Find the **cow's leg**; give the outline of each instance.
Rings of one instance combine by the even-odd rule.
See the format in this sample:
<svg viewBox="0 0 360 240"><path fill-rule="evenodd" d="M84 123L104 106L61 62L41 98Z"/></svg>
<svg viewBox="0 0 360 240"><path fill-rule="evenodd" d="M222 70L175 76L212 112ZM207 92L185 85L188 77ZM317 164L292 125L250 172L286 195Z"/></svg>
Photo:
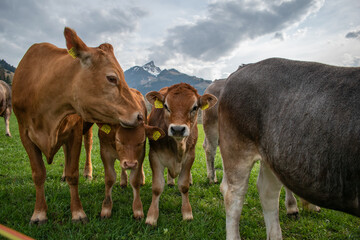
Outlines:
<svg viewBox="0 0 360 240"><path fill-rule="evenodd" d="M133 203L132 205L134 218L136 219L140 219L144 218L143 207L140 196L140 187L143 183L143 163L139 161L139 164L136 169L131 170L130 177L130 185L132 186L133 192Z"/></svg>
<svg viewBox="0 0 360 240"><path fill-rule="evenodd" d="M181 192L182 200L182 206L181 210L182 212L183 220L191 220L193 219L192 210L189 200L189 192L188 194L191 179L191 175L190 170L192 165L194 161L194 157L190 157L185 163L182 167L181 171L179 175L178 184L179 191ZM193 149L193 155L191 153L189 154L195 157L195 153Z"/></svg>
<svg viewBox="0 0 360 240"><path fill-rule="evenodd" d="M92 178L92 170L91 153L93 141L92 138L93 137L92 126L84 135L84 144L86 152L86 160L84 168L83 176L87 179L91 180Z"/></svg>
<svg viewBox="0 0 360 240"><path fill-rule="evenodd" d="M109 218L111 215L113 203L112 200L112 188L114 184L116 181L116 173L114 165L116 159L112 157L108 154L110 151L103 147L101 147L101 158L104 166L105 174L105 198L102 204L102 209L100 214L101 218Z"/></svg>
<svg viewBox="0 0 360 240"><path fill-rule="evenodd" d="M82 127L77 125L72 130L67 141L63 146L65 154L65 175L66 181L70 188L71 202L72 222L88 222L88 219L84 211L80 200L78 191L79 173L79 159L81 150L82 142Z"/></svg>
<svg viewBox="0 0 360 240"><path fill-rule="evenodd" d="M4 117L6 130L6 136L11 137L11 135L9 127L9 122L11 114L11 108L8 107L5 111Z"/></svg>
<svg viewBox="0 0 360 240"><path fill-rule="evenodd" d="M226 227L227 239L240 239L239 228L239 222L248 186L249 177L254 163L249 157L247 160L245 156L240 156L242 158L242 161L235 165L231 166L232 160L237 159L240 155L236 154L222 153L224 168L223 179L221 184L220 189L224 197L225 208L226 212Z"/></svg>
<svg viewBox="0 0 360 240"><path fill-rule="evenodd" d="M165 185L164 172L164 166L162 166L160 162L156 159L155 158L151 152L149 154L150 163L152 171L152 201L149 209L147 214L146 223L147 224L154 226L158 223L157 222L159 215L159 202L160 196L163 191Z"/></svg>
<svg viewBox="0 0 360 240"><path fill-rule="evenodd" d="M169 170L168 169L167 178L167 185L170 186L175 186L175 179L171 177Z"/></svg>
<svg viewBox="0 0 360 240"><path fill-rule="evenodd" d="M145 176L143 166L142 164L141 171L142 181L141 182L141 186L144 186L145 184Z"/></svg>
<svg viewBox="0 0 360 240"><path fill-rule="evenodd" d="M214 126L210 125L212 126L206 126L206 130L204 125L205 137L203 147L205 151L206 156L207 176L208 179L210 184L215 183L217 183L216 173L214 164L216 152L218 144L218 137L219 139L217 126L218 125Z"/></svg>
<svg viewBox="0 0 360 240"><path fill-rule="evenodd" d="M66 178L65 176L65 172L66 164L64 164L63 173L62 174L61 181L64 182L65 182ZM64 157L66 155L66 151L64 145L63 146Z"/></svg>
<svg viewBox="0 0 360 240"><path fill-rule="evenodd" d="M304 199L300 198L300 200L302 204L304 210L319 212L321 211L321 208L315 205L310 203Z"/></svg>
<svg viewBox="0 0 360 240"><path fill-rule="evenodd" d="M298 216L299 211L297 205L297 201L292 192L292 191L285 187L284 186L286 195L285 198L285 204L287 211L287 215L291 217L297 218Z"/></svg>
<svg viewBox="0 0 360 240"><path fill-rule="evenodd" d="M47 206L45 198L44 186L46 175L46 171L44 163L42 158L42 154L39 148L29 139L24 130L19 126L21 140L26 151L29 157L31 167L32 171L32 178L35 186L36 192L36 201L34 211L32 216L30 220L30 224L44 224L47 220L46 211L47 213Z"/></svg>
<svg viewBox="0 0 360 240"><path fill-rule="evenodd" d="M259 193L263 211L266 226L267 234L267 239L270 240L278 239L282 239L282 235L280 226L279 221L279 196L282 184L273 173L267 165L261 162L260 170L258 178L257 185Z"/></svg>
<svg viewBox="0 0 360 240"><path fill-rule="evenodd" d="M127 187L128 175L125 169L122 168L121 170L120 185L122 188L126 188Z"/></svg>
<svg viewBox="0 0 360 240"><path fill-rule="evenodd" d="M237 133L231 125L225 121L219 121L219 129L220 147L223 163L224 174L220 189L224 197L225 208L226 212L226 229L227 239L240 239L239 228L239 221L245 197L248 187L248 182L251 170L255 162L255 157L257 153L257 149L253 143Z"/></svg>

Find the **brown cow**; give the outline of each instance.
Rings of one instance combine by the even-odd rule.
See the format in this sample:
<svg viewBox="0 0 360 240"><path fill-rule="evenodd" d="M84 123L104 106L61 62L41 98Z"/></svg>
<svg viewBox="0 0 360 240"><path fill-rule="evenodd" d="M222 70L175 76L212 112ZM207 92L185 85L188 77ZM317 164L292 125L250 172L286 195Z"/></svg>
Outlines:
<svg viewBox="0 0 360 240"><path fill-rule="evenodd" d="M203 127L205 135L203 146L206 155L207 163L206 161L207 169L207 176L209 180L210 184L217 182L216 173L214 163L217 147L219 142L218 119L218 102L212 108L202 114L203 120ZM297 217L299 212L297 205L297 201L293 194L289 189L285 187L285 204L287 211L287 215ZM218 99L226 83L226 79L222 79L220 80L216 80L210 85L206 88L205 93L214 94ZM308 202L301 198L300 198L303 208L305 209L319 212L321 208ZM240 67L246 66L245 64Z"/></svg>
<svg viewBox="0 0 360 240"><path fill-rule="evenodd" d="M104 164L105 176L105 198L102 205L101 218L110 218L113 204L111 194L113 185L116 180L116 174L114 166L115 160L119 158L122 170L120 186L127 187L127 175L126 170L130 169L130 185L132 186L134 198L132 207L133 209L134 218L139 219L144 218L143 208L140 196L140 185L145 185L145 178L143 170L143 163L145 155L146 137L155 141L165 136L165 134L163 130L157 127L152 127L145 124L140 125L135 128L125 128L120 125L107 125L98 124L99 128L98 137L99 135L101 158ZM142 114L146 117L146 108L144 99L141 93L135 89L131 89L135 100L142 106Z"/></svg>
<svg viewBox="0 0 360 240"><path fill-rule="evenodd" d="M147 100L154 106L149 116L149 125L158 127L162 129L167 133L165 137L158 141L154 141L150 140L150 147L149 158L152 171L152 194L153 192L152 202L147 215L146 223L152 225L156 225L159 214L159 200L160 196L163 191L165 182L164 177L164 169L168 167L168 176L172 179L179 176L178 183L178 187L182 196L182 212L183 220L189 220L193 219L192 211L188 197L188 193L190 182L190 170L195 158L195 146L198 138L197 119L198 108L204 109L212 107L217 101L216 97L210 94L199 95L196 89L189 85L184 83L180 83L170 87L166 87L157 92L149 92L146 96Z"/></svg>
<svg viewBox="0 0 360 240"><path fill-rule="evenodd" d="M11 90L7 83L1 80L0 81L0 115L2 118L3 116L5 121L6 135L7 136L11 137L11 134L9 128L9 123L11 112Z"/></svg>
<svg viewBox="0 0 360 240"><path fill-rule="evenodd" d="M112 46L108 44L103 44L95 48L88 47L77 35L75 31L69 28L65 28L64 33L68 50L58 48L52 44L46 43L35 44L30 47L19 64L13 80L12 95L13 110L18 120L20 137L29 157L32 170L32 175L36 190L36 199L35 208L30 223L44 223L47 219L47 205L45 199L44 186L46 171L42 156L42 152L50 165L59 148L64 144L65 152L66 180L70 188L72 221L86 221L87 217L80 202L78 191L78 179L79 157L82 140L83 119L88 122L106 122L114 124L120 124L126 127L135 127L143 122L143 116L140 112L140 106L134 100L124 79L123 72L114 55Z"/></svg>

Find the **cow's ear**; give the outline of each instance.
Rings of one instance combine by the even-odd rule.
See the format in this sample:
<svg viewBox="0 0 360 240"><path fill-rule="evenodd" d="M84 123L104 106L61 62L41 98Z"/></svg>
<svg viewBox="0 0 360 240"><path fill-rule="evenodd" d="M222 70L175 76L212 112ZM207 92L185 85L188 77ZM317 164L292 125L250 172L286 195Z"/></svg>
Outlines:
<svg viewBox="0 0 360 240"><path fill-rule="evenodd" d="M151 126L145 124L146 136L150 139L156 141L166 136L165 132L160 128L159 127Z"/></svg>
<svg viewBox="0 0 360 240"><path fill-rule="evenodd" d="M84 42L79 38L74 30L70 28L66 27L65 27L64 31L65 41L66 39L66 44L69 54L74 58L79 58L84 65L88 65L91 63L90 54L90 50Z"/></svg>
<svg viewBox="0 0 360 240"><path fill-rule="evenodd" d="M165 97L161 93L154 91L152 91L146 94L146 99L156 108L163 108L164 99Z"/></svg>
<svg viewBox="0 0 360 240"><path fill-rule="evenodd" d="M214 95L210 94L204 94L204 95L200 97L199 102L200 108L203 110L205 110L210 108L216 104L217 103L217 99Z"/></svg>

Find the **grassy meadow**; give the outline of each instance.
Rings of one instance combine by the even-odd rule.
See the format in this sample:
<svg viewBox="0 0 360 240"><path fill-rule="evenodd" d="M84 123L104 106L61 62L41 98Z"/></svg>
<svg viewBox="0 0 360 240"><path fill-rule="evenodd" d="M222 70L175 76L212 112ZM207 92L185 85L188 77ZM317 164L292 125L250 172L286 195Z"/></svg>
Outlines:
<svg viewBox="0 0 360 240"><path fill-rule="evenodd" d="M92 153L93 171L93 181L87 181L82 175L85 159L85 152L81 152L79 192L84 210L90 221L86 224L73 224L71 220L69 188L67 184L60 181L64 165L63 152L59 150L51 166L46 163L47 173L45 185L46 200L48 205L48 222L41 226L29 225L35 202L35 190L31 175L31 170L28 157L21 143L15 116L11 116L11 131L13 138L5 137L4 119L0 118L0 223L36 239L187 239L225 239L225 212L223 198L219 190L219 184L209 185L206 176L206 165L205 154L202 148L204 136L202 125L199 125L199 140L197 146L195 162L192 169L193 183L189 191L189 196L193 211L194 221L182 221L181 208L181 196L177 188L166 186L160 201L160 214L157 227L146 226L144 219L139 221L133 219L131 206L133 197L131 186L124 189L120 187L120 165L117 161L116 168L118 177L113 189L113 209L111 219L100 220L100 214L104 193L104 171L99 152L99 142L97 136L97 127L94 128L94 141ZM319 213L315 213L303 211L300 205L300 218L296 220L287 217L284 202L284 191L282 191L280 202L280 221L284 239L360 239L360 219L340 212L324 209ZM256 186L259 164L257 162L251 175L249 189L244 206L240 223L240 232L242 239L266 239L266 231ZM141 189L141 197L144 208L145 218L151 202L151 172L147 155L144 164L146 183ZM218 180L222 181L222 165L219 152L215 162Z"/></svg>

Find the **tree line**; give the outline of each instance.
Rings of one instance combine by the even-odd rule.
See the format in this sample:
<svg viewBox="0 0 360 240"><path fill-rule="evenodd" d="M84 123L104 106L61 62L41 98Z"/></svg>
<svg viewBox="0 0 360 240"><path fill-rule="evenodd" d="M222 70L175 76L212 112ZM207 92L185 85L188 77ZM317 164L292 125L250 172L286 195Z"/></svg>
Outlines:
<svg viewBox="0 0 360 240"><path fill-rule="evenodd" d="M0 62L0 80L2 80L9 84L10 86L12 83L12 78L10 74L8 74L9 71L13 73L15 72L16 68L9 64L3 59L1 59Z"/></svg>

